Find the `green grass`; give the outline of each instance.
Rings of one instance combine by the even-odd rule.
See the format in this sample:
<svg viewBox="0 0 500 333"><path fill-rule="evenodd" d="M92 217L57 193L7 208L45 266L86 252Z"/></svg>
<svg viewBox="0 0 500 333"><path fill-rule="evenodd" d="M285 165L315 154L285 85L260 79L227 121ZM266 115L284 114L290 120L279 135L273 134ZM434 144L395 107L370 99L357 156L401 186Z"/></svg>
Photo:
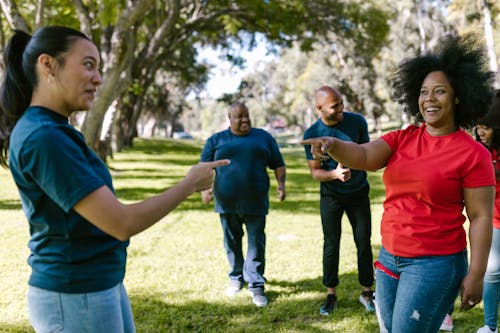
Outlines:
<svg viewBox="0 0 500 333"><path fill-rule="evenodd" d="M138 332L361 332L371 333L379 331L375 315L366 313L357 300L360 292L356 270L356 252L349 223L344 219L340 263L339 307L335 314L326 318L319 315L318 310L325 296L325 290L321 283L322 237L318 197L319 184L311 179L301 147L290 147L281 149L287 164L287 200L279 203L275 197L276 183L271 173L271 210L267 220L266 287L270 302L268 307L261 309L252 305L251 298L246 290L232 300L222 296L227 282L227 262L222 243L222 234L217 213L213 213L213 205L203 205L199 194L192 195L175 211L160 222L131 240L125 283L131 300ZM22 212L17 191L7 170L0 170L0 245L0 332L33 332L29 325L26 307L26 294L29 268L26 262L28 254L28 226ZM117 154L110 164L118 197L125 202L137 201L158 193L178 181L199 158L202 144L195 142L164 140L137 140L134 148ZM379 228L384 194L381 173L370 173L373 223L372 243L375 258L380 248ZM473 332L482 325L482 304L469 312L455 311L455 332Z"/></svg>

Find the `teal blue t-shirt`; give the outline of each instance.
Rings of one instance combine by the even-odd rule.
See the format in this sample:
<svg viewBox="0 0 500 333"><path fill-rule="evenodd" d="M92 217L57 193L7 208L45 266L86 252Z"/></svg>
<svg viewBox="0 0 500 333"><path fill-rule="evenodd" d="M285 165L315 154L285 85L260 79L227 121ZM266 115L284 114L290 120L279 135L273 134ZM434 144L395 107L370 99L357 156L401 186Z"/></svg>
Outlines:
<svg viewBox="0 0 500 333"><path fill-rule="evenodd" d="M68 293L83 293L109 289L123 280L125 271L128 241L122 242L103 232L73 210L73 206L87 195L102 186L107 186L114 191L110 174L106 166L86 144L82 135L68 123L67 118L46 108L38 107L29 107L17 123L10 137L9 156L9 166L20 194L23 210L29 223L31 237L28 244L31 251L28 262L32 269L29 284L42 289Z"/></svg>
<svg viewBox="0 0 500 333"><path fill-rule="evenodd" d="M306 130L303 137L305 139L326 136L335 137L345 141L351 141L360 144L368 142L369 138L367 122L363 116L357 113L349 112L343 112L343 120L332 126L325 125L320 118ZM368 184L367 179L367 175L365 171L351 169L351 179L345 183L338 180L334 180L326 182L321 182L320 191L322 195L338 196L342 196L356 193L367 188ZM321 162L321 168L325 170L332 170L336 168L338 164L335 160L329 158ZM309 161L313 159L309 145L304 146L306 157Z"/></svg>
<svg viewBox="0 0 500 333"><path fill-rule="evenodd" d="M222 213L233 213L245 215L267 215L269 207L269 199L268 195L270 184L267 167L274 170L285 165L285 164L276 141L268 132L258 128L252 128L248 134L243 136L234 135L229 129L216 133L209 138L206 142L201 155L201 161L205 162L224 159L232 160L229 165L216 169L213 191L215 199L215 212Z"/></svg>

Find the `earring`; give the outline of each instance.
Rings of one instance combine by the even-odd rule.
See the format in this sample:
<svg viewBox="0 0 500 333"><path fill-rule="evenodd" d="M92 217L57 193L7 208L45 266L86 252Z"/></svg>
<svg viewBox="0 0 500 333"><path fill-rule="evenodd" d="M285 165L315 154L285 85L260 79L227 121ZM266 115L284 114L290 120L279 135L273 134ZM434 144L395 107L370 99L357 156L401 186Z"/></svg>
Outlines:
<svg viewBox="0 0 500 333"><path fill-rule="evenodd" d="M52 84L53 82L53 75L51 74L49 74L47 80L48 84Z"/></svg>

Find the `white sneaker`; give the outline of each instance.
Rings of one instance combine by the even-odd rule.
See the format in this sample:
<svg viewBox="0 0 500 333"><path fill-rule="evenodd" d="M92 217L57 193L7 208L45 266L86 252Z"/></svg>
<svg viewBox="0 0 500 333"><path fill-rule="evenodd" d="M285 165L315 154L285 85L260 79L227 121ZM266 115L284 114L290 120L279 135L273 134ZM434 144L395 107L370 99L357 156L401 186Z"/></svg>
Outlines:
<svg viewBox="0 0 500 333"><path fill-rule="evenodd" d="M236 280L230 280L229 286L226 289L225 293L227 297L233 297L241 291L243 286L243 282Z"/></svg>
<svg viewBox="0 0 500 333"><path fill-rule="evenodd" d="M491 330L489 326L486 325L478 329L476 333L498 333L498 328L494 329L496 330Z"/></svg>
<svg viewBox="0 0 500 333"><path fill-rule="evenodd" d="M450 314L446 314L446 315L441 325L440 330L443 331L447 331L451 332L453 329L453 322L452 317Z"/></svg>
<svg viewBox="0 0 500 333"><path fill-rule="evenodd" d="M259 291L257 292L251 293L252 295L253 304L258 307L266 307L268 304L268 300L263 291Z"/></svg>

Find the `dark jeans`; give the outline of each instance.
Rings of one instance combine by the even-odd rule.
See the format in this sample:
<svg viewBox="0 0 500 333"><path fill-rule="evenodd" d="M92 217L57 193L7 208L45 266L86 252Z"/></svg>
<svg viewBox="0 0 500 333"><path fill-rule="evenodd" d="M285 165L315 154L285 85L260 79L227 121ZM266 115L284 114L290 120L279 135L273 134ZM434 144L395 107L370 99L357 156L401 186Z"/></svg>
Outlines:
<svg viewBox="0 0 500 333"><path fill-rule="evenodd" d="M371 246L371 216L370 203L368 194L369 190L367 188L353 195L348 195L341 197L321 196L320 203L320 208L324 238L323 257L323 284L329 288L335 288L339 283L338 273L339 265L339 251L341 235L341 222L345 211L353 230L354 239L357 250L358 275L359 283L363 286L368 287L372 286L374 281L373 258Z"/></svg>
<svg viewBox="0 0 500 333"><path fill-rule="evenodd" d="M265 264L265 254L266 236L264 231L266 220L266 215L249 215L227 214L220 214L220 219L223 231L224 245L230 265L229 278L232 280L247 281L249 291L263 290L265 282L264 274ZM242 251L242 240L244 233L243 228L243 224L245 224L248 237L248 244L247 248L246 259L244 259Z"/></svg>

